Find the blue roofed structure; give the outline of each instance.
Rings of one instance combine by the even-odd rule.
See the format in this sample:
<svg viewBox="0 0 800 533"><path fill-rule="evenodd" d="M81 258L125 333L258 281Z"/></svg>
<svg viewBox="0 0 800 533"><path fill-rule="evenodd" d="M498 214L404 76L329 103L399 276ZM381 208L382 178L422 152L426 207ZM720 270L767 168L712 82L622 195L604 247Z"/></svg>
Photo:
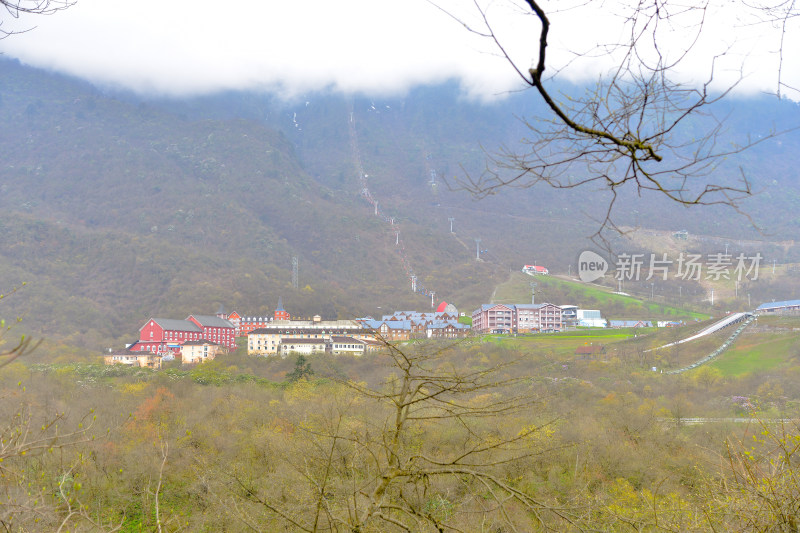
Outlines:
<svg viewBox="0 0 800 533"><path fill-rule="evenodd" d="M788 300L786 301L782 301L765 303L759 306L756 310L756 314L766 314L770 313L781 314L800 313L800 300Z"/></svg>

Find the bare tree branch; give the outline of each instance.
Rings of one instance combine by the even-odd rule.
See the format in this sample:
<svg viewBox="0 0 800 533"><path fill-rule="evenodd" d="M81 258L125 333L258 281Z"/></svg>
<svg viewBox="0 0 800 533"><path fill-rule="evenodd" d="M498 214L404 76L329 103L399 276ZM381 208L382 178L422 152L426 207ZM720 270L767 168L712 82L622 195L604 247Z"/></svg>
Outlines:
<svg viewBox="0 0 800 533"><path fill-rule="evenodd" d="M748 177L717 176L722 161L770 138L779 132L735 144L723 143L725 118L715 117L716 105L738 85L741 76L720 90L715 74L718 60L730 54L730 47L711 59L706 80L694 86L675 81L679 68L691 57L706 26L709 3L686 4L663 0L636 3L616 9L627 9L620 16L627 31L623 40L598 45L594 50L573 52L574 58L610 57L617 65L597 81L595 87L581 95L557 95L552 92L554 77L544 77L549 67L548 40L552 31L571 32L570 26L552 27L545 3L535 0L522 0L512 3L534 17L539 27L533 51L533 67L523 68L515 61L495 31L488 8L474 0L482 26L464 25L467 31L489 40L527 88L531 88L546 106L547 114L522 121L530 133L522 148L504 147L489 155L485 171L478 176L468 175L456 184L479 198L509 187L534 187L542 184L557 189L571 189L593 184L611 193L610 201L596 237L606 229L616 229L613 213L620 189L631 188L638 194L653 192L683 206L706 205L726 205L740 211L740 202L754 193ZM760 21L777 25L781 31L778 88L786 86L782 78L784 40L788 21L799 14L793 0L781 0L748 7L760 14ZM666 37L677 26L687 35L682 43L666 45ZM706 129L699 135L688 134L689 121L702 116Z"/></svg>
<svg viewBox="0 0 800 533"><path fill-rule="evenodd" d="M75 4L76 0L0 0L0 5L14 18L19 18L21 14L44 15L50 15L67 8ZM0 39L16 34L28 31L33 28L21 30L7 30L2 27L4 21L0 20Z"/></svg>

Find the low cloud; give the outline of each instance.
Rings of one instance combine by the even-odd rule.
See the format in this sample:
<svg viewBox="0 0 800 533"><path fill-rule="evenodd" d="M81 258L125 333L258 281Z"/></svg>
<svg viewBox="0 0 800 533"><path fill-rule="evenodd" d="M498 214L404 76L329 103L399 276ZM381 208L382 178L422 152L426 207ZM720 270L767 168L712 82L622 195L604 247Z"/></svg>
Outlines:
<svg viewBox="0 0 800 533"><path fill-rule="evenodd" d="M401 94L414 85L459 79L467 95L488 99L519 87L521 82L491 41L473 34L447 13L423 0L407 0L399 4L369 0L288 2L272 1L235 2L235 8L208 0L137 1L103 0L81 0L68 10L44 17L24 17L4 22L4 29L36 26L35 30L0 41L4 53L32 65L61 71L104 85L124 87L142 93L177 95L199 94L234 89L279 89L285 96L325 88L387 95ZM611 67L598 46L613 33L614 17L568 11L554 16L550 42L553 65L569 64L571 51L589 51L591 56L575 64L563 74L574 81L590 80ZM717 77L728 83L738 76L741 65L748 76L741 86L750 91L774 90L777 74L777 54L765 55L758 50L772 44L761 33L740 29L736 46L717 65ZM525 72L536 57L539 25L535 18L512 6L494 7L489 12L506 50ZM709 27L708 42L698 43L698 55L682 75L689 82L703 81L709 70L713 48L726 45L720 29ZM467 3L447 0L441 5L473 28L480 29L480 20ZM797 65L784 65L787 81L799 87ZM735 24L735 20L717 19L719 26Z"/></svg>

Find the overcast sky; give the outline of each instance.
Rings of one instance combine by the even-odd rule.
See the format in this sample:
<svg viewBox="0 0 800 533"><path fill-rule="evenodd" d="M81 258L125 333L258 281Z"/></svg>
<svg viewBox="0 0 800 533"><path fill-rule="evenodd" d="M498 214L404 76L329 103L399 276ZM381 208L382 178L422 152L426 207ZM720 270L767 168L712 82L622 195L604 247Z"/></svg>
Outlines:
<svg viewBox="0 0 800 533"><path fill-rule="evenodd" d="M37 27L31 31L0 40L0 49L7 56L18 58L25 63L69 73L103 85L120 86L140 92L177 95L205 93L228 89L273 89L287 96L313 90L330 89L378 94L401 94L413 85L458 78L467 94L488 98L518 87L520 82L489 40L479 38L426 0L339 0L240 0L236 3L212 0L79 0L73 7L50 16L3 18L3 29ZM732 48L717 66L717 79L733 79L742 67L744 92L776 91L780 34L766 24L744 25L742 12L731 8L731 2L720 1L727 9L706 13L707 30L680 74L687 82L706 79L713 55ZM562 74L573 81L593 78L611 66L595 46L624 36L618 19L605 4L596 0L589 6L552 14L548 67L551 73L574 57L569 52L592 52L594 57L573 63ZM537 53L538 27L536 19L502 0L483 2L498 36L521 68L528 70ZM795 52L800 49L800 17L788 28L784 78L792 86L800 88L800 65ZM682 43L690 42L692 19L686 18L671 25L662 22L662 50L676 57ZM443 0L437 3L477 29L481 24L472 0ZM564 7L566 0L552 4ZM797 100L798 92L787 94ZM602 4L605 11L592 9Z"/></svg>

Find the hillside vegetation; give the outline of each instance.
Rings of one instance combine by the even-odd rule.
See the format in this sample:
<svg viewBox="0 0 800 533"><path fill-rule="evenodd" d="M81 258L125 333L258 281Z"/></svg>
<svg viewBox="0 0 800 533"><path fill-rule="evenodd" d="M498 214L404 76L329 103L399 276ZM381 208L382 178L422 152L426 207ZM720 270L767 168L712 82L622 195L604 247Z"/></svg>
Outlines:
<svg viewBox="0 0 800 533"><path fill-rule="evenodd" d="M638 357L630 343L651 342L631 331L582 332L452 345L426 342L400 347L404 358L383 354L360 358L310 357L313 376L291 381L293 359L258 359L236 354L187 370L152 371L95 365L26 365L20 361L0 369L0 379L7 396L3 406L8 431L24 435L3 449L4 468L15 473L3 490L16 504L0 506L4 523L22 528L52 529L63 523L73 530L268 530L305 531L318 524L370 531L435 531L441 527L475 531L475 518L495 529L512 526L525 531L585 529L602 530L672 528L683 531L731 530L780 528L789 515L779 511L793 496L798 473L793 448L780 445L798 438L796 424L776 425L774 419L799 417L797 337L783 326L769 323L771 340L762 339L761 332L741 338L750 350L780 340L793 343L777 365L767 365L744 374L723 372L710 366L675 376L649 371L652 361ZM603 343L609 352L595 359L577 359L572 352L583 343ZM407 398L396 386L408 370L428 383ZM395 417L393 398L411 402L408 419ZM769 469L769 462L785 451L790 460L781 470ZM751 424L737 424L733 419L757 417ZM691 426L682 421L699 419L709 421ZM446 382L449 392L435 392Z"/></svg>

